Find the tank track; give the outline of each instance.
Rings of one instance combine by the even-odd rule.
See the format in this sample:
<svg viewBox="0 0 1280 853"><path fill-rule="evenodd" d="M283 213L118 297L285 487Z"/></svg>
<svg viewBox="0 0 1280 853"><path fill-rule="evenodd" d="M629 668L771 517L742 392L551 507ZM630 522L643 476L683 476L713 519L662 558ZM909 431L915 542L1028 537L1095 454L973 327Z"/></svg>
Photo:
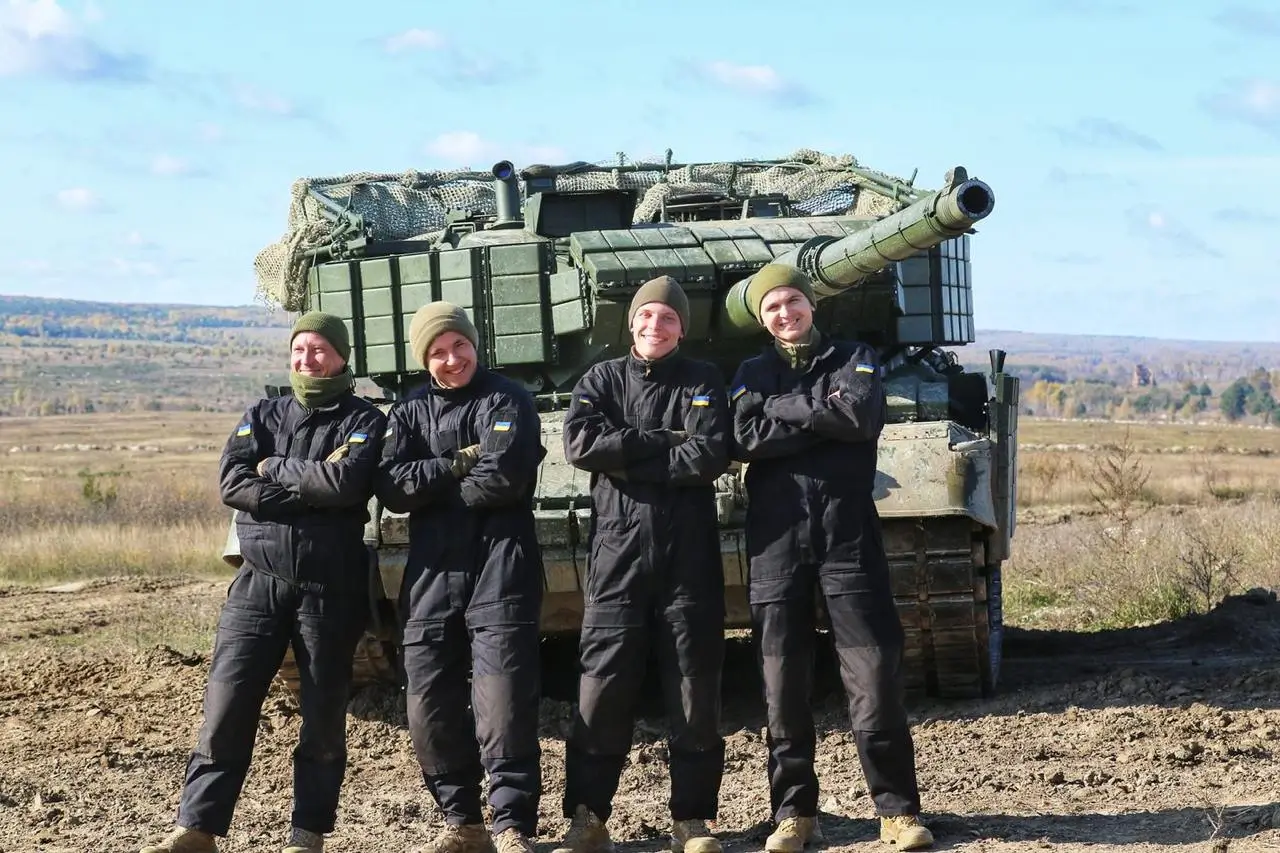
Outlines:
<svg viewBox="0 0 1280 853"><path fill-rule="evenodd" d="M884 519L884 535L896 608L905 633L904 671L908 698L914 700L926 696L947 699L975 698L993 695L998 679L1002 633L1000 585L1000 564L987 562L986 534L964 517Z"/></svg>

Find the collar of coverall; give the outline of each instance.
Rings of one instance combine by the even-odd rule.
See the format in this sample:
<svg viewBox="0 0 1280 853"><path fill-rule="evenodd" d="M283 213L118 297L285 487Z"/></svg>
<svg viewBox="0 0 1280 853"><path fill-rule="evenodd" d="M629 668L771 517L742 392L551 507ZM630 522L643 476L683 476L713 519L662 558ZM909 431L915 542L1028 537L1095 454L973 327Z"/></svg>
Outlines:
<svg viewBox="0 0 1280 853"><path fill-rule="evenodd" d="M629 351L628 370L643 378L653 378L662 376L678 359L680 348L678 344L671 352L657 359L646 359L638 355L634 347Z"/></svg>

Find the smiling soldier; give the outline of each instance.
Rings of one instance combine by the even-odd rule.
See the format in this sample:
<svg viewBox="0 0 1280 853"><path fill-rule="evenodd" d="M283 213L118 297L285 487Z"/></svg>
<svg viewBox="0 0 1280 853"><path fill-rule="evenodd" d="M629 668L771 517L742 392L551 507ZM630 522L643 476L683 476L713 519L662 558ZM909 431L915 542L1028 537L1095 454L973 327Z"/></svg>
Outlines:
<svg viewBox="0 0 1280 853"><path fill-rule="evenodd" d="M410 734L426 785L445 816L446 827L426 849L432 853L478 853L496 848L502 853L532 853L541 785L539 763L539 620L543 587L541 559L534 526L532 499L541 458L540 421L531 395L518 384L478 365L478 332L462 308L440 301L424 306L414 315L409 332L413 352L431 376L426 388L391 409L377 489L378 498L392 511L409 513L409 550L400 596ZM481 800L482 773L488 771L493 838L484 827Z"/></svg>
<svg viewBox="0 0 1280 853"><path fill-rule="evenodd" d="M741 365L732 384L734 455L746 464L748 587L754 637L759 649L768 715L769 779L775 830L765 842L769 853L796 853L817 838L818 782L814 767L816 743L811 696L815 634L815 587L823 591L859 757L881 824L881 839L906 851L932 845L932 834L918 821L919 803L913 745L903 701L901 662L904 640L889 584L889 571L873 496L878 439L884 424L885 402L877 353L869 345L826 339L813 324L813 285L803 272L789 265L768 264L752 277L746 293L748 308L775 341Z"/></svg>
<svg viewBox="0 0 1280 853"><path fill-rule="evenodd" d="M221 461L220 493L224 503L237 510L236 525L243 564L230 587L218 623L198 743L189 761L174 834L142 853L214 853L216 836L226 836L249 767L262 705L286 651L291 646L298 664L302 725L294 758L292 833L284 853L319 853L325 833L332 831L346 764L346 712L353 656L368 615L368 555L362 539L386 420L374 405L354 395L354 378L347 366L350 350L347 327L337 316L312 311L296 320L291 337L291 394L264 399L250 408L227 442Z"/></svg>
<svg viewBox="0 0 1280 853"><path fill-rule="evenodd" d="M567 750L564 813L573 820L560 851L598 853L612 849L607 822L633 735L633 717L650 649L655 649L671 727L670 746L672 848L685 853L716 853L721 847L705 823L716 818L723 763L723 742L718 732L724 622L723 579L713 483L728 465L728 410L722 376L714 365L682 356L677 348L689 325L688 298L675 280L666 276L644 283L632 298L628 318L633 345L628 356L596 364L577 383L564 427L565 452L570 463L590 473L593 508L589 575L581 637L581 676L578 712Z"/></svg>

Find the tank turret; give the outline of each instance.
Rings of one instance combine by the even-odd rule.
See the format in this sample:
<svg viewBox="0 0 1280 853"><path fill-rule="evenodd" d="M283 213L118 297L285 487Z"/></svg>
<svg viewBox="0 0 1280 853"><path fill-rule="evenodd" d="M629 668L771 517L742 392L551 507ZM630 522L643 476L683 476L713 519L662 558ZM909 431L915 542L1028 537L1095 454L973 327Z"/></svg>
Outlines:
<svg viewBox="0 0 1280 853"><path fill-rule="evenodd" d="M679 164L667 155L654 161L517 166L504 160L487 169L352 175L295 182L286 235L254 259L262 295L290 311L321 309L344 317L351 330L353 371L379 387L387 406L428 380L409 348L408 323L419 306L441 299L463 306L478 328L484 364L520 382L534 394L542 414L546 457L541 466L535 510L546 575L542 628L551 634L579 628L589 547L590 478L565 462L560 431L573 384L594 363L628 353L627 305L638 286L660 274L675 277L689 295L690 319L681 350L717 364L728 382L741 361L769 343L742 296L754 272L770 262L791 263L811 274L819 302L814 319L825 333L869 342L880 352L890 415L880 441L876 495L903 629L909 689L920 694L966 697L992 692L997 682L1000 654L1000 572L1013 538L1018 382L1003 372L1003 353L991 353L991 373L966 372L949 348L974 342L970 234L995 206L992 189L957 166L937 192L859 165L854 158L804 150L786 159ZM393 678L396 647L394 610L407 547L407 520L374 504L367 539L380 583L361 676ZM728 627L748 627L741 471L733 468L718 485Z"/></svg>

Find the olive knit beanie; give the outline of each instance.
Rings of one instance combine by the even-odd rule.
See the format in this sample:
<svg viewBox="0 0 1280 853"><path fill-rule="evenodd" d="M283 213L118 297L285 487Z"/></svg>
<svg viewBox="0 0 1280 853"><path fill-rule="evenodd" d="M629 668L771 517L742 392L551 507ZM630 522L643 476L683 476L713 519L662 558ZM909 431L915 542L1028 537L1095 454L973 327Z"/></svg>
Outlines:
<svg viewBox="0 0 1280 853"><path fill-rule="evenodd" d="M451 303L441 301L427 304L418 309L411 320L409 335L413 354L425 369L427 362L427 351L434 340L440 335L448 331L458 332L471 341L472 345L479 349L478 332L475 326L462 308Z"/></svg>
<svg viewBox="0 0 1280 853"><path fill-rule="evenodd" d="M768 292L779 287L790 287L800 291L805 295L811 305L817 305L811 280L803 271L787 264L770 263L764 266L752 276L745 295L746 305L753 316L760 321L760 308L764 298Z"/></svg>
<svg viewBox="0 0 1280 853"><path fill-rule="evenodd" d="M627 317L629 329L636 312L643 305L654 302L659 302L669 306L676 312L681 322L683 335L688 333L690 309L688 298L679 283L671 276L663 275L646 282L637 290L631 301Z"/></svg>
<svg viewBox="0 0 1280 853"><path fill-rule="evenodd" d="M293 325L290 337L290 344L299 333L310 331L319 334L329 342L344 362L348 362L351 350L348 328L342 319L334 315L318 311L302 314Z"/></svg>

